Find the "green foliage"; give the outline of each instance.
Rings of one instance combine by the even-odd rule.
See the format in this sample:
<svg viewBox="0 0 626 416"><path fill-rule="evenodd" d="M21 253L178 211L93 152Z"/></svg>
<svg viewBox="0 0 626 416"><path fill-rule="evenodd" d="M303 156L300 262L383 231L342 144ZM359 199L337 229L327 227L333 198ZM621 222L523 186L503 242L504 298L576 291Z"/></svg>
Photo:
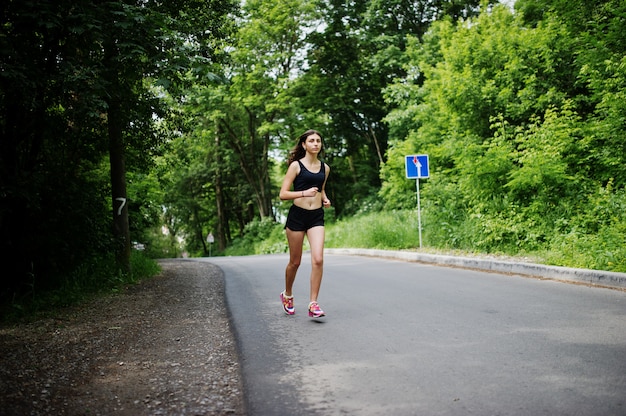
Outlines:
<svg viewBox="0 0 626 416"><path fill-rule="evenodd" d="M268 237L272 232L276 224L275 222L269 218L263 218L259 220L257 219L247 224L244 230L244 234L245 238L254 241L260 241Z"/></svg>
<svg viewBox="0 0 626 416"><path fill-rule="evenodd" d="M127 175L127 194L129 202L129 223L131 239L134 241L146 244L152 240L153 230L160 229L162 222L162 209L164 198L164 193L160 185L155 173L145 174L130 171Z"/></svg>
<svg viewBox="0 0 626 416"><path fill-rule="evenodd" d="M288 244L283 224L278 223L274 225L269 236L261 241L257 242L255 249L255 254L271 254L284 253L288 252Z"/></svg>
<svg viewBox="0 0 626 416"><path fill-rule="evenodd" d="M331 115L329 144L332 178L342 191L330 194L340 212L339 222L327 225L327 245L400 249L416 247L416 196L415 181L404 178L404 155L426 152L430 156L431 178L420 182L425 245L445 250L542 256L552 264L622 270L624 227L620 214L623 210L625 147L623 123L625 80L622 34L618 29L624 6L615 0L591 3L529 0L521 3L515 15L506 7L481 5L481 15L460 20L442 18L430 26L421 24L429 19L411 19L410 13L392 22L386 19L403 11L403 1L369 3L360 11L345 11L342 5L330 1L322 14L328 23L324 31L310 35L313 46L311 69L301 78L300 85L321 93L313 100L302 101ZM378 188L367 170L372 164L371 132L362 126L373 126L383 150L388 145L380 171L381 184L377 198L372 190ZM261 250L248 238L248 252L271 252L285 243L278 231ZM375 123L384 107L389 135ZM385 105L375 104L377 91L384 91ZM418 36L404 38L406 29ZM354 30L368 24L369 32ZM402 20L404 27L393 27Z"/></svg>
<svg viewBox="0 0 626 416"><path fill-rule="evenodd" d="M241 18L236 20L238 32L229 51L230 61L218 71L220 83L197 84L190 89L181 109L193 130L175 141L190 144L174 151L177 158L167 158L176 177L163 181L171 197L166 203L167 215L178 222L167 226L177 227L191 253L200 254L206 230L216 230L221 251L232 243L243 245L244 226L258 217L272 217L280 212L282 204L274 198L285 167L273 164L284 158L295 137L308 127L320 130L325 140L324 160L333 168L326 191L338 217L379 209L382 204L376 194L380 185L379 168L384 160L387 144L387 127L382 121L387 109L381 91L391 79L402 74L406 34L426 31L431 22L439 16L448 15L454 20L476 14L477 0L461 1L451 5L438 3L426 8L416 7L409 2L400 1L388 3L372 1L350 4L329 0L293 0L282 2L256 0L243 3ZM193 187L178 186L189 175L193 176Z"/></svg>
<svg viewBox="0 0 626 416"><path fill-rule="evenodd" d="M176 236L164 231L160 226L143 230L141 240L133 241L133 246L142 252L145 257L152 259L173 258L180 257L185 250L184 245L178 240Z"/></svg>
<svg viewBox="0 0 626 416"><path fill-rule="evenodd" d="M332 121L338 138L360 124L360 119L376 118L356 95L382 88L389 109L385 118L389 129L387 156L380 169L381 186L377 198L367 189L372 183L361 183L369 142L362 140L363 155L354 149L352 139L331 140L333 175L344 191L337 193L341 214L339 222L327 225L327 246L403 249L417 246L415 181L404 178L404 155L426 152L430 156L431 178L420 182L424 242L432 249L533 256L551 264L623 271L625 229L623 220L625 144L623 127L626 77L623 44L624 34L617 29L623 21L623 4L615 1L591 2L521 1L516 15L506 7L488 7L484 1L480 16L455 23L449 19L438 20L427 32L413 31L423 35L396 42L391 41L397 34L386 19L385 8L401 7L402 1L369 7L364 15L352 14L336 19L342 7L334 4L324 13L329 22L328 32L313 35L315 46L322 46L305 81L334 100L319 100L325 112L340 115ZM393 83L379 83L368 76L386 71L397 78ZM351 84L356 78L351 71L356 61L364 74L358 92ZM373 30L360 38L352 29L366 21ZM361 57L362 50L370 51L367 60ZM370 63L379 68L370 72ZM340 142L341 151L332 149ZM254 253L258 245L250 244Z"/></svg>
<svg viewBox="0 0 626 416"><path fill-rule="evenodd" d="M167 139L180 132L180 125L174 126L171 103L164 101L166 84L171 97L180 97L180 87L190 79L185 76L202 62L207 67L216 62L221 49L220 40L234 20L228 15L237 5L229 0L206 2L131 2L113 1L99 2L58 0L54 2L32 1L3 2L0 32L0 59L3 68L0 87L0 258L10 271L0 291L0 303L67 285L65 277L82 268L90 269L93 258L106 257L113 251L127 253L125 222L111 221L125 216L112 210L112 201L118 207L123 197L130 212L132 239L144 239L144 230L155 226L161 201L147 172ZM126 195L125 172L129 172L130 195ZM113 240L123 234L125 244L116 244ZM79 274L75 279L90 279L91 274Z"/></svg>
<svg viewBox="0 0 626 416"><path fill-rule="evenodd" d="M626 220L622 214L626 208L626 189L614 190L611 182L605 187L600 187L585 198L582 209L573 215L563 218L560 222L561 233L554 235L546 246L545 251L542 255L548 263L584 268L626 272L626 247L624 243L626 232Z"/></svg>
<svg viewBox="0 0 626 416"><path fill-rule="evenodd" d="M0 304L0 322L14 322L20 320L36 318L59 309L80 303L100 294L120 291L125 287L154 276L160 272L160 267L155 261L148 258L142 253L134 250L131 254L131 273L127 274L121 273L112 256L94 258L90 261L82 264L62 279L62 283L56 288L39 291L36 287L27 295Z"/></svg>
<svg viewBox="0 0 626 416"><path fill-rule="evenodd" d="M259 220L255 220L246 225L243 236L235 240L232 245L227 248L223 254L227 255L273 254L288 252L288 245L284 229L284 223L274 221L267 218ZM329 208L325 210L325 223L327 226L332 225L335 221L335 212L333 208ZM309 246L306 238L304 244L305 249Z"/></svg>
<svg viewBox="0 0 626 416"><path fill-rule="evenodd" d="M225 251L224 255L239 255L279 253L287 251L286 237L284 236L283 225L278 223L271 219L267 218L253 220L245 226L243 236L235 240L231 246Z"/></svg>
<svg viewBox="0 0 626 416"><path fill-rule="evenodd" d="M567 267L574 267L621 272L626 272L626 249L623 243L626 230L626 220L615 213L626 209L626 192L612 193L610 189L602 188L587 201L589 209L582 212L571 222L564 218L556 222L565 230L559 234L544 224L546 233L540 236L541 231L537 224L530 223L519 210L511 213L502 212L498 217L471 215L457 217L456 214L464 211L452 206L443 206L436 210L430 209L434 204L430 199L424 200L427 211L422 217L424 251L431 251L463 255L469 253L490 253L530 257L541 263ZM327 225L325 247L330 248L370 248L394 250L416 249L419 243L417 210L397 210L365 214L343 219ZM225 255L242 255L284 253L288 251L282 224L266 225L256 224L249 238L240 239L226 251ZM449 194L443 201L455 200Z"/></svg>
<svg viewBox="0 0 626 416"><path fill-rule="evenodd" d="M570 166L575 166L577 160L571 160L571 154L580 154L577 144L580 135L576 116L572 111L565 109L559 113L550 109L544 115L543 120L539 122L533 118L529 127L521 130L515 140L517 150L513 154L513 161L516 167L511 169L509 173L509 180L506 186L511 194L516 199L526 202L539 199L542 204L553 205L560 198L571 195L573 189L579 182L575 176L578 172L571 170Z"/></svg>
<svg viewBox="0 0 626 416"><path fill-rule="evenodd" d="M422 40L409 41L407 48L406 76L388 87L384 92L388 102L397 106L387 117L391 133L388 160L380 171L384 182L379 193L388 208L409 208L414 205L411 189L415 182L404 179L404 154L425 153L430 155L431 178L422 185L423 214L427 241L436 247L484 252L541 253L555 264L618 270L624 267L619 260L625 236L620 213L623 209L620 203L606 201L621 201L624 190L624 97L625 77L622 48L617 41L616 22L623 21L623 6L613 1L586 4L581 10L588 20L575 16L572 21L564 18L578 12L563 2L554 2L539 14L534 1L519 3L529 14L512 14L505 6L486 10L477 18L455 25L445 21L435 23ZM574 27L587 29L579 38L571 34ZM594 196L597 188L604 189L603 198ZM532 26L526 26L522 16L532 20ZM598 220L609 217L609 225Z"/></svg>
<svg viewBox="0 0 626 416"><path fill-rule="evenodd" d="M113 284L128 279L109 269L109 253L113 253L110 162L108 141L111 127L123 138L126 168L127 195L131 240L145 244L144 256L153 258L208 254L207 233L215 233L217 253L252 253L286 252L284 230L274 217L284 215L288 203L277 201L276 194L285 167L282 161L295 137L308 127L320 130L325 138L325 159L332 169L327 191L334 207L327 211L328 244L409 249L417 244L414 231L415 181L404 178L404 155L422 153L430 155L431 178L420 182L425 242L431 247L453 250L540 254L554 264L623 270L625 229L623 217L626 180L626 46L624 31L625 1L518 0L515 13L490 1L418 2L399 0L348 3L334 0L249 1L242 3L242 13L235 16L237 1L144 3L59 1L55 2L7 2L0 39L3 68L0 95L0 257L18 270L0 292L0 299L12 301L67 286L75 289L98 286L92 279ZM52 303L72 298L65 294Z"/></svg>
<svg viewBox="0 0 626 416"><path fill-rule="evenodd" d="M416 211L383 211L353 217L353 218L340 220L326 228L326 247L333 248L349 247L354 248L401 249L414 248L419 245L418 220Z"/></svg>

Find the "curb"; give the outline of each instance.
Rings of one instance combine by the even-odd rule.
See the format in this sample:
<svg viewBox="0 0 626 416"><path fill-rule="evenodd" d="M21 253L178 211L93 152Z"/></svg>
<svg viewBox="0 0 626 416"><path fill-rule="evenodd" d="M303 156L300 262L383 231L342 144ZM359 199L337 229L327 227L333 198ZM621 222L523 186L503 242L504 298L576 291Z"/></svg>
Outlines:
<svg viewBox="0 0 626 416"><path fill-rule="evenodd" d="M388 258L401 260L463 268L500 273L511 274L592 285L601 287L621 289L626 290L626 273L611 272L607 271L573 268L497 260L421 253L406 251L394 251L374 249L325 249L326 254L342 254Z"/></svg>

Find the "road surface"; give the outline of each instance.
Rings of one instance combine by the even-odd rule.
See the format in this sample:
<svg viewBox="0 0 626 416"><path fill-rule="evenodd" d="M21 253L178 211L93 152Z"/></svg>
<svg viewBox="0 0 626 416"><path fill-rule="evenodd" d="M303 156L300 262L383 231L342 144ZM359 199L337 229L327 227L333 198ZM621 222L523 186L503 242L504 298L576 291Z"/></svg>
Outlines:
<svg viewBox="0 0 626 416"><path fill-rule="evenodd" d="M225 273L227 301L241 352L248 415L258 415L552 415L626 415L626 292L622 291L386 259L326 254L324 279L319 301L328 316L318 321L308 318L309 253L304 254L294 289L296 316L284 315L278 296L282 288L287 254L201 259L218 265Z"/></svg>

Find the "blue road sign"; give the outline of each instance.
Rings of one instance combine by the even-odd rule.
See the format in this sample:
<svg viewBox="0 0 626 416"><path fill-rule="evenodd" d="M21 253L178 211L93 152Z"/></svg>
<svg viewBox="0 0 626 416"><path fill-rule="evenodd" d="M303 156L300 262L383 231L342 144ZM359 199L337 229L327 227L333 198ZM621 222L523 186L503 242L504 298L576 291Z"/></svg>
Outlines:
<svg viewBox="0 0 626 416"><path fill-rule="evenodd" d="M408 155L405 157L406 177L409 179L429 178L429 164L428 155Z"/></svg>

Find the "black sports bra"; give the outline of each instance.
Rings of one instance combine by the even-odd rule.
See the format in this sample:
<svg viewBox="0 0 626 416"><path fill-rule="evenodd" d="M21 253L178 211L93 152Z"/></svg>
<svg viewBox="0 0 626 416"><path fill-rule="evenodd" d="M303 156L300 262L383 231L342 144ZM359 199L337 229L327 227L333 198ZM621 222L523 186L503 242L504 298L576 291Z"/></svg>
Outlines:
<svg viewBox="0 0 626 416"><path fill-rule="evenodd" d="M317 187L318 191L322 191L322 189L325 179L325 165L323 161L321 161L321 167L318 173L314 173L310 172L302 163L299 159L300 171L296 177L293 184L294 186L294 191L303 191L311 188L312 187Z"/></svg>

